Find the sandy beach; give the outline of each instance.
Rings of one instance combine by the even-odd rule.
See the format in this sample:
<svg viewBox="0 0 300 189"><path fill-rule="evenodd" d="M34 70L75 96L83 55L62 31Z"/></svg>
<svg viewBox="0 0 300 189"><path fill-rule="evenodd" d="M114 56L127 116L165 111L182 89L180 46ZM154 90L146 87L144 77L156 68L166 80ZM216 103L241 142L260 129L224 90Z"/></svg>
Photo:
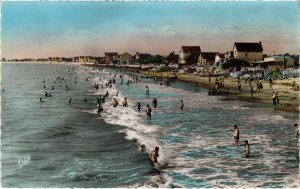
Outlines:
<svg viewBox="0 0 300 189"><path fill-rule="evenodd" d="M293 90L291 85L295 81L299 84L298 78L292 78L281 80L274 80L273 84L271 89L268 81L262 81L263 89L258 92L254 92L253 96L251 99L250 91L250 87L249 83L245 84L244 80L241 80L241 85L242 93L238 89L238 79L229 77L224 79L225 86L230 88L229 93L226 97L226 100L237 100L235 99L256 103L263 103L267 107L273 108L272 101L272 92L274 91L279 94L280 104L276 110L285 111L295 112L299 112L299 91ZM210 87L209 78L207 77L202 77L197 75L191 74L177 74L178 80L180 81L194 83L200 86L208 89ZM156 76L171 77L175 76L170 72L162 73L155 72L141 71L142 74L150 76ZM216 77L211 77L211 84L214 84ZM252 83L254 91L257 89L253 81Z"/></svg>

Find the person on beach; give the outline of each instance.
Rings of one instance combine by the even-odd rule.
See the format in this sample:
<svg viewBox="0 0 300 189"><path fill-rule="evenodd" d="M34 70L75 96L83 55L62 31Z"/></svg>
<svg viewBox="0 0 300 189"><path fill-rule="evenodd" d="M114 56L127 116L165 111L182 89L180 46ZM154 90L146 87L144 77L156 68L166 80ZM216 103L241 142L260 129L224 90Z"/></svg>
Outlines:
<svg viewBox="0 0 300 189"><path fill-rule="evenodd" d="M296 136L297 139L299 139L299 128L297 123L295 124L294 124Z"/></svg>
<svg viewBox="0 0 300 189"><path fill-rule="evenodd" d="M128 107L127 98L125 98L123 102L122 101L123 107Z"/></svg>
<svg viewBox="0 0 300 189"><path fill-rule="evenodd" d="M44 102L45 101L41 98L40 97L40 102Z"/></svg>
<svg viewBox="0 0 300 189"><path fill-rule="evenodd" d="M275 110L276 106L276 94L273 90L272 99L273 103L273 107Z"/></svg>
<svg viewBox="0 0 300 189"><path fill-rule="evenodd" d="M251 85L250 91L251 99L253 96L254 91L252 86Z"/></svg>
<svg viewBox="0 0 300 189"><path fill-rule="evenodd" d="M238 89L241 93L242 92L240 79L238 82Z"/></svg>
<svg viewBox="0 0 300 189"><path fill-rule="evenodd" d="M158 107L157 106L157 99L155 98L154 97L152 103L154 108Z"/></svg>
<svg viewBox="0 0 300 189"><path fill-rule="evenodd" d="M181 100L181 104L180 109L183 110L184 105L183 100Z"/></svg>
<svg viewBox="0 0 300 189"><path fill-rule="evenodd" d="M275 94L276 103L276 107L279 107L279 96L277 92Z"/></svg>
<svg viewBox="0 0 300 189"><path fill-rule="evenodd" d="M152 109L151 111L150 105L147 105L146 113L148 121L149 120L151 120L151 115Z"/></svg>
<svg viewBox="0 0 300 189"><path fill-rule="evenodd" d="M241 146L245 146L245 158L249 158L250 156L250 146L248 140L243 141L246 143L243 145L239 145Z"/></svg>
<svg viewBox="0 0 300 189"><path fill-rule="evenodd" d="M272 85L273 83L273 81L271 77L269 80L269 89L273 89Z"/></svg>
<svg viewBox="0 0 300 189"><path fill-rule="evenodd" d="M158 159L159 156L158 151L159 153L159 147L155 147L155 149L149 154L150 160L151 158L152 163L158 163L157 157Z"/></svg>
<svg viewBox="0 0 300 189"><path fill-rule="evenodd" d="M144 86L146 87L146 95L149 95L149 87L148 86Z"/></svg>
<svg viewBox="0 0 300 189"><path fill-rule="evenodd" d="M234 125L233 139L234 145L235 143L238 147L239 137L239 128L238 130L237 125Z"/></svg>

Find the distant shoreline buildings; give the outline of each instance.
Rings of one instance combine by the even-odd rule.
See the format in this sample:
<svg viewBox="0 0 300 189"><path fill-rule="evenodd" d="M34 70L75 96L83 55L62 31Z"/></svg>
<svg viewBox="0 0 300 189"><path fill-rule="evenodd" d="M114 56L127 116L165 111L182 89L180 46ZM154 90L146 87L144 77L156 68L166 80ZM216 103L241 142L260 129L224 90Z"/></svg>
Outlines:
<svg viewBox="0 0 300 189"><path fill-rule="evenodd" d="M168 56L154 55L147 53L137 52L133 55L127 52L120 54L117 52L104 52L104 57L96 56L86 56L64 57L53 57L33 59L32 58L16 59L10 59L2 58L2 62L63 62L86 63L103 64L130 65L153 64L175 65L179 67L184 66L215 67L222 67L222 65L234 60L238 60L254 66L266 67L275 66L282 68L293 67L299 65L299 55L289 55L288 53L276 55L269 55L263 54L263 46L260 40L259 42L234 42L232 51L222 52L206 52L201 50L200 46L182 46L177 55L173 50Z"/></svg>

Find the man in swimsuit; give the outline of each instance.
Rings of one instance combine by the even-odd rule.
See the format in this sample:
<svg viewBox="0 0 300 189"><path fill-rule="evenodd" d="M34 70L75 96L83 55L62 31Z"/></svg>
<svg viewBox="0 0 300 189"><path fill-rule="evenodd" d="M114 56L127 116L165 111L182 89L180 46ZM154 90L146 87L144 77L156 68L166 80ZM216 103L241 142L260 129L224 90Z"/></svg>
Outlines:
<svg viewBox="0 0 300 189"><path fill-rule="evenodd" d="M157 99L155 98L154 97L152 103L154 108L158 107L157 106Z"/></svg>
<svg viewBox="0 0 300 189"><path fill-rule="evenodd" d="M149 154L150 160L151 158L152 163L158 163L157 159L159 155L159 153L158 155L159 147L155 147L155 149Z"/></svg>
<svg viewBox="0 0 300 189"><path fill-rule="evenodd" d="M183 105L183 100L181 100L181 104L180 109L183 110L184 104Z"/></svg>
<svg viewBox="0 0 300 189"><path fill-rule="evenodd" d="M238 145L239 137L239 128L238 130L237 125L234 125L234 130L233 134L234 140L234 144Z"/></svg>
<svg viewBox="0 0 300 189"><path fill-rule="evenodd" d="M294 124L296 136L297 139L299 139L299 128L297 123L295 124Z"/></svg>
<svg viewBox="0 0 300 189"><path fill-rule="evenodd" d="M123 104L123 107L128 107L127 98L125 98L122 104Z"/></svg>
<svg viewBox="0 0 300 189"><path fill-rule="evenodd" d="M151 109L149 105L147 105L146 113L147 115L147 119L151 120Z"/></svg>

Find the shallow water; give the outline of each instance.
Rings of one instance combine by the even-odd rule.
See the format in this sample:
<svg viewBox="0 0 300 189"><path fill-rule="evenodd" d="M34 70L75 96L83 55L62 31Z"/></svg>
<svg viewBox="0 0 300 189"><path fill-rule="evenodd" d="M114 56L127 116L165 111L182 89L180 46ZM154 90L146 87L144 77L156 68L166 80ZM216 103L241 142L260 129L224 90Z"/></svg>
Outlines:
<svg viewBox="0 0 300 189"><path fill-rule="evenodd" d="M126 81L131 78L126 74L122 85L118 76L112 89L103 88L97 90L93 88L94 82L100 85L106 81L100 78L112 79L109 70L94 70L90 68L71 65L39 64L2 64L1 85L6 91L1 93L2 109L2 141L2 175L1 182L4 187L134 187L142 186L165 187L299 187L299 155L298 142L295 138L293 124L298 121L298 114L275 111L269 108L238 101L223 101L221 97L206 95L206 90L201 88L197 89L193 85L180 82L171 83L170 87L157 85L150 79L143 79L140 83L127 86ZM251 156L248 160L244 158L244 148L232 145L232 130L234 123L239 126L241 141L248 139L251 145ZM144 109L155 96L158 100L158 107L152 112L152 120L147 120L144 111L138 112L135 106L140 101ZM159 170L152 166L147 155L156 146L160 146ZM105 112L97 113L96 98L99 94L103 94L108 90L110 94L103 106ZM128 98L129 108L120 107L115 108L110 106L112 98L117 98L121 103L124 97ZM25 156L30 156L30 162L20 168L18 161ZM150 87L150 95L145 95L145 84ZM44 97L45 90L52 93L52 97ZM141 144L146 146L145 152L138 151ZM180 99L184 101L184 110L180 110ZM54 80L59 76L67 79L60 82ZM46 101L43 103L38 102L41 97ZM94 78L86 82L87 76ZM67 102L72 98L71 105ZM64 87L67 83L69 90ZM87 97L87 102L82 101ZM115 97L117 90L119 95ZM53 84L55 89L51 90Z"/></svg>

